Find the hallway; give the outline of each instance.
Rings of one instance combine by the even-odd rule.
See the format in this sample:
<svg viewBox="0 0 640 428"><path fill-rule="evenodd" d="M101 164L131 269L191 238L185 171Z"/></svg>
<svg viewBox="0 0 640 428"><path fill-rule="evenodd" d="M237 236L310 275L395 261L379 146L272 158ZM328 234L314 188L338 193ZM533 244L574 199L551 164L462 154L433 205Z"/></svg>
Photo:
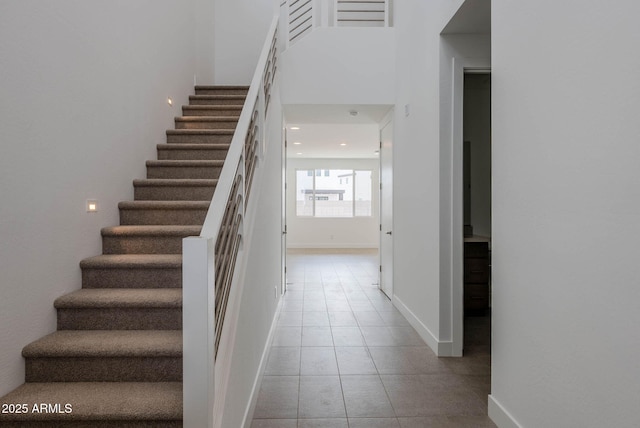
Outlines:
<svg viewBox="0 0 640 428"><path fill-rule="evenodd" d="M465 322L465 358L437 358L420 337L377 286L378 257L376 252L355 250L337 253L320 250L295 250L288 253L288 285L252 422L251 428L346 428L495 427L486 415L487 397L490 391L490 317L470 317Z"/></svg>

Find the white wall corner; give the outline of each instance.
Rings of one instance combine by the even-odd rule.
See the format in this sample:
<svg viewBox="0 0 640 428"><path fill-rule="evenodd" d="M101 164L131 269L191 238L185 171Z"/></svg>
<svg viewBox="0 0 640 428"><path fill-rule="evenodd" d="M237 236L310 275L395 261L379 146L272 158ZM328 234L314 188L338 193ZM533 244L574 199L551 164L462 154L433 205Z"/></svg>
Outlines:
<svg viewBox="0 0 640 428"><path fill-rule="evenodd" d="M446 357L453 356L453 346L452 341L440 342L427 326L423 324L411 310L394 294L392 301L394 305L405 317L411 325L438 357Z"/></svg>
<svg viewBox="0 0 640 428"><path fill-rule="evenodd" d="M500 428L523 428L504 407L496 400L494 396L490 394L488 397L488 415L493 422Z"/></svg>

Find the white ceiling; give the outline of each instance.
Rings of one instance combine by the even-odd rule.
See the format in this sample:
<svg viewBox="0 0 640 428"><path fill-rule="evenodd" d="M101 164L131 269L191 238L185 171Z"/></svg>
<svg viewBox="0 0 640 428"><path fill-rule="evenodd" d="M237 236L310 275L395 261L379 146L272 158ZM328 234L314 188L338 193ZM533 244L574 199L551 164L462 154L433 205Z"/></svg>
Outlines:
<svg viewBox="0 0 640 428"><path fill-rule="evenodd" d="M379 146L379 124L392 107L377 105L285 105L284 109L287 131L288 149L287 156L291 158L374 158L378 156L375 152ZM291 129L297 127L301 129Z"/></svg>

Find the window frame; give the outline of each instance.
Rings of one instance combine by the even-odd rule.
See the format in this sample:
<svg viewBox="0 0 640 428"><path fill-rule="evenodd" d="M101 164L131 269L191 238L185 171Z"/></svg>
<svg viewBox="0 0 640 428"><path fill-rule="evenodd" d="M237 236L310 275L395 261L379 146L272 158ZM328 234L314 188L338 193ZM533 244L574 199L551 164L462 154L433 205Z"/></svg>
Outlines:
<svg viewBox="0 0 640 428"><path fill-rule="evenodd" d="M361 168L348 168L342 169L336 168L332 169L322 168L295 168L295 185L296 199L295 216L302 218L332 218L336 219L359 218L369 218L373 217L373 211L372 206L374 201L373 194L373 169ZM351 171L350 175L352 179L350 183L344 184L350 184L352 193L351 208L351 216L318 216L316 208L317 198L317 182L316 177L329 177L332 170ZM356 178L358 172L365 172L369 173L370 198L369 202L371 206L368 215L357 214L356 204L357 200L356 195ZM312 189L311 193L307 199L311 201L311 214L300 214L298 210L298 198L297 194L299 190L298 183L299 172L305 172L305 177L312 177ZM349 177L349 174L344 175Z"/></svg>

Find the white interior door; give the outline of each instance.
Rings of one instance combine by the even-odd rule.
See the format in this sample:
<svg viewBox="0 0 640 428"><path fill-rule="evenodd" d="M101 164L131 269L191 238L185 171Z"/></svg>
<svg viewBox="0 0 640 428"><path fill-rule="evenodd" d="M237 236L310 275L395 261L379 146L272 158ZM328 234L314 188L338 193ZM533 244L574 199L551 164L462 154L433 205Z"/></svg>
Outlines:
<svg viewBox="0 0 640 428"><path fill-rule="evenodd" d="M380 287L385 294L391 299L393 295L393 183L392 151L393 141L393 121L390 121L382 127L380 134L381 143L380 150L380 245Z"/></svg>
<svg viewBox="0 0 640 428"><path fill-rule="evenodd" d="M287 201L286 197L287 191L287 140L286 127L284 130L284 135L282 147L282 172L281 205L281 232L282 230L281 239L281 278L282 282L281 287L281 291L282 295L286 292L287 282L287 236L286 205Z"/></svg>

